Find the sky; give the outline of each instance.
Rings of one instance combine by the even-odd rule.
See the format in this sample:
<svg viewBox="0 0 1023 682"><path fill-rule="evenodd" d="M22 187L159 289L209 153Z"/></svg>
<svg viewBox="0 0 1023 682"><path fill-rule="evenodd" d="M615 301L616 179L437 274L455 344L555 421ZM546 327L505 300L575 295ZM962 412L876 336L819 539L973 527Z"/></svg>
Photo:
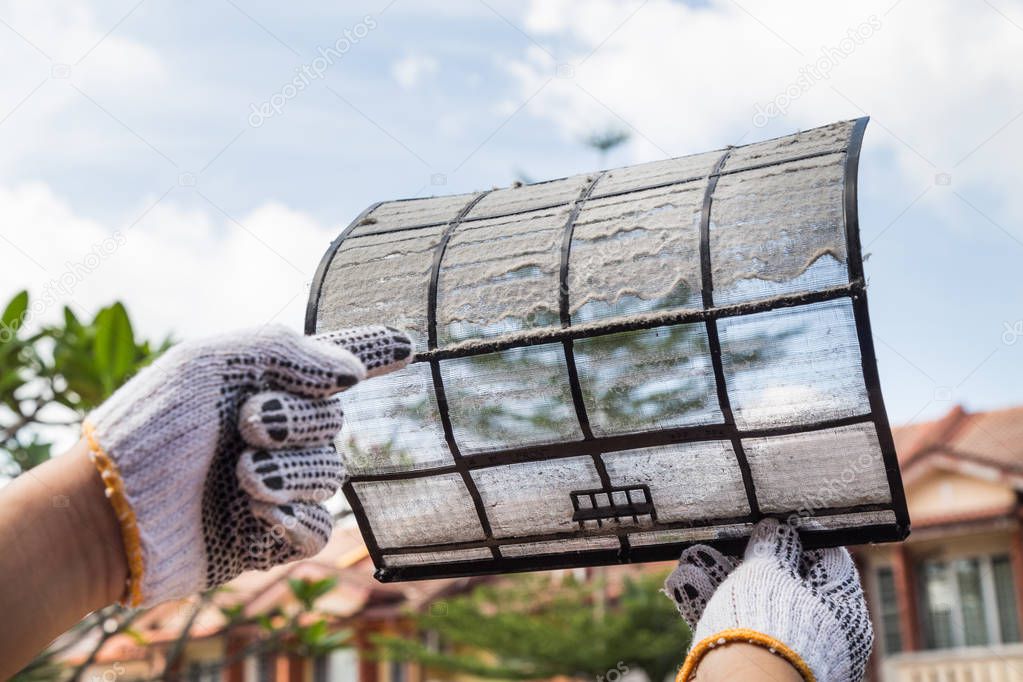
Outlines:
<svg viewBox="0 0 1023 682"><path fill-rule="evenodd" d="M159 0L36 2L0 2L0 300L27 287L38 302L34 324L57 319L64 304L86 317L113 300L125 301L142 336L187 339L274 322L301 329L310 279L329 242L366 206L378 200L461 192L676 156L773 137L839 120L870 114L860 169L860 219L879 368L890 418L897 423L938 417L959 402L973 411L1023 404L1023 227L1023 166L1017 161L1023 145L1023 2L1010 0L892 0L838 4L758 1L569 0L381 0L327 3L233 0L186 3ZM613 128L629 131L631 139L604 159L581 142L588 134Z"/></svg>

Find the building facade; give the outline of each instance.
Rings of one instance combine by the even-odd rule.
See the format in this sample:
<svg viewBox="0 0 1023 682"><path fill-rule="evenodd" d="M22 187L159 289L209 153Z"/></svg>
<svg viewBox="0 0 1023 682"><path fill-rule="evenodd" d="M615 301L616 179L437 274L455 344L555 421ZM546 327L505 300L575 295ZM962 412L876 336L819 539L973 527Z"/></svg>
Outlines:
<svg viewBox="0 0 1023 682"><path fill-rule="evenodd" d="M1020 492L1023 488L1023 408L973 414L956 407L940 420L894 429L913 531L905 543L854 548L877 632L871 676L880 682L969 681L973 682L1023 680L1023 649L1020 630L1023 616L1023 536Z"/></svg>

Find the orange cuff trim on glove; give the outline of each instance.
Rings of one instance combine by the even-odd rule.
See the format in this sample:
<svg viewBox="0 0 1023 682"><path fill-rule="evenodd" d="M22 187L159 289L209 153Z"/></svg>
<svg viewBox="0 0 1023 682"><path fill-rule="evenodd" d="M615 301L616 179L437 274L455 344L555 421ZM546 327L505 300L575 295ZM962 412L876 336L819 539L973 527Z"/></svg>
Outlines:
<svg viewBox="0 0 1023 682"><path fill-rule="evenodd" d="M702 658L714 648L732 643L743 643L756 645L766 649L784 659L796 669L806 682L817 682L814 674L799 654L783 643L769 636L754 630L739 628L731 628L705 638L692 647L676 677L676 682L688 682L693 676Z"/></svg>
<svg viewBox="0 0 1023 682"><path fill-rule="evenodd" d="M90 457L97 469L105 485L105 494L112 506L119 522L129 570L128 584L122 602L129 606L137 606L142 603L141 585L144 569L140 533L136 520L136 515L126 497L123 480L115 463L104 451L97 440L94 426L86 421L83 425L83 433L88 445Z"/></svg>

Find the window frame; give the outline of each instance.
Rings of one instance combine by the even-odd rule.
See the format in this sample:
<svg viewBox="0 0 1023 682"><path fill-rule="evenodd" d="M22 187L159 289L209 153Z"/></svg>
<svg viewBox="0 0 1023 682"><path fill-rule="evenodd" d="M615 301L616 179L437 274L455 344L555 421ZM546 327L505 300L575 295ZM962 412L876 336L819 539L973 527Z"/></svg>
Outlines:
<svg viewBox="0 0 1023 682"><path fill-rule="evenodd" d="M1002 608L1018 609L1018 601L1021 596L1014 590L1014 603L1002 605L997 598L993 566L995 560L1005 558L1011 562L1011 557L1007 551L921 558L914 565L916 597L922 650L933 651L1014 644L1018 642L1006 641L1001 625L1000 613ZM964 624L963 601L955 566L956 562L977 561L984 620L987 631L987 641L979 644L967 644ZM928 565L941 565L941 577L951 588L950 636L951 647L935 646L929 639L931 610L927 593L927 585L924 569Z"/></svg>
<svg viewBox="0 0 1023 682"><path fill-rule="evenodd" d="M886 621L886 603L882 596L881 574L884 570L891 576L893 592L897 600L899 593L899 586L896 580L896 574L895 567L891 564L877 565L871 572L876 628L880 635L877 639L880 653L885 656L895 655L905 651L905 641L901 626L901 611L896 601L894 613L896 621L892 630L890 630ZM889 634L898 638L898 648L894 650L889 649L888 642Z"/></svg>

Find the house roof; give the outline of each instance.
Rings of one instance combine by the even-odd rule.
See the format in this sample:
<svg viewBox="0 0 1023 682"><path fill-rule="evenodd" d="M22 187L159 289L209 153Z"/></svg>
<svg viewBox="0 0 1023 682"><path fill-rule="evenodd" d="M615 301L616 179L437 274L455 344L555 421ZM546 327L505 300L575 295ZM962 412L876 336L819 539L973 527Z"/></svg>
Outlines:
<svg viewBox="0 0 1023 682"><path fill-rule="evenodd" d="M955 406L939 419L894 428L893 433L914 530L930 534L946 534L955 527L962 528L1016 521L1019 507L1018 498L1023 485L1023 406L971 414L959 406ZM943 502L933 499L934 491L915 498L916 487L936 472L950 473L962 477L962 486L970 479L993 485L989 490L1001 490L1009 494L981 493L972 488L949 488L946 482L940 493L948 498ZM920 505L914 509L914 500Z"/></svg>
<svg viewBox="0 0 1023 682"><path fill-rule="evenodd" d="M357 614L363 619L395 617L403 609L418 608L457 586L465 585L465 579L454 579L401 583L380 583L373 578L374 569L358 529L351 524L342 524L336 527L326 548L312 558L276 567L264 572L246 572L229 582L201 607L190 626L190 639L198 639L216 635L229 623L221 609L241 605L246 616L255 616L279 609L286 613L298 608L287 581L294 578L314 580L332 577L337 579L337 586L317 601L317 612L342 621ZM148 609L137 616L131 625L131 634L117 634L105 640L94 658L96 664L145 659L147 646L169 645L179 638L195 609L199 597L193 596L186 599L169 601ZM85 660L99 642L99 627L60 655L64 661L73 665Z"/></svg>
<svg viewBox="0 0 1023 682"><path fill-rule="evenodd" d="M988 464L1012 473L1023 472L1023 406L984 412L968 413L960 406L956 406L940 419L897 427L893 431L899 462L903 468L931 454L939 453L970 461Z"/></svg>

